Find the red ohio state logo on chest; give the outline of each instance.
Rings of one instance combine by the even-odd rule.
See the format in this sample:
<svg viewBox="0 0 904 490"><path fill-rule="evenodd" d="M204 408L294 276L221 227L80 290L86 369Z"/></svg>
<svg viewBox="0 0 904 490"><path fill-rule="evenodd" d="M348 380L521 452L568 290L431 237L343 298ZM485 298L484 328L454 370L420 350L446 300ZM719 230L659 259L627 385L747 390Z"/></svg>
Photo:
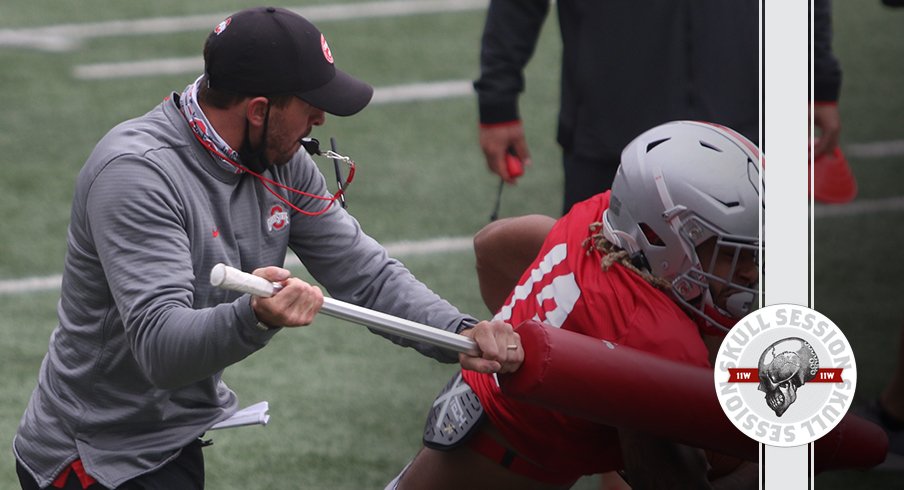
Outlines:
<svg viewBox="0 0 904 490"><path fill-rule="evenodd" d="M280 230L287 226L289 222L289 217L287 212L279 205L275 205L270 208L268 220L267 221L268 231Z"/></svg>

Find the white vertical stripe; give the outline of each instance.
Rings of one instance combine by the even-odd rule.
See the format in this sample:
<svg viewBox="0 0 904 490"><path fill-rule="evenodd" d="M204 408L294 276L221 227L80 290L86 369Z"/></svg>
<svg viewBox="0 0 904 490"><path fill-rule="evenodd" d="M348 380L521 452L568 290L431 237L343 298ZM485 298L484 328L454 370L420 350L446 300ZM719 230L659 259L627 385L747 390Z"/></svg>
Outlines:
<svg viewBox="0 0 904 490"><path fill-rule="evenodd" d="M808 257L809 253L807 180L808 176L808 87L808 21L807 2L790 2L779 0L765 3L765 43L764 138L766 185L765 193L766 207L765 234L766 242L765 261L767 286L765 293L766 304L792 303L808 307Z"/></svg>
<svg viewBox="0 0 904 490"><path fill-rule="evenodd" d="M767 164L765 239L767 243L765 253L765 305L788 303L810 306L809 289L809 258L810 254L808 181L807 148L809 138L808 109L809 41L810 1L763 0L761 4L764 26L764 86L763 143ZM762 488L766 490L793 490L809 488L808 446L781 448L766 446L764 452Z"/></svg>

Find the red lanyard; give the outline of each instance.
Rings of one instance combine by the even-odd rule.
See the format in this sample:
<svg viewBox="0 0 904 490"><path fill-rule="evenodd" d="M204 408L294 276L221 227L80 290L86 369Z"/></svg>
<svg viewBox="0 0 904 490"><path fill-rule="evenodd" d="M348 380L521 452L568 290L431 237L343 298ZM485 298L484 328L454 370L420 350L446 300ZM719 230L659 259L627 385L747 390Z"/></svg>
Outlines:
<svg viewBox="0 0 904 490"><path fill-rule="evenodd" d="M282 202L294 210L308 216L318 216L329 210L334 203L344 195L346 190L353 180L355 173L355 163L349 158L328 151L326 155L336 160L344 160L349 166L349 173L345 182L333 196L316 195L287 186L268 178L245 167L226 156L211 143L200 136L194 127L192 132L199 143L213 155L231 165L256 177L261 183L264 188ZM319 200L328 201L327 206L318 211L312 212L306 211L296 206L286 198L278 194L270 185L272 185L290 192ZM193 125L195 121L189 121L189 125Z"/></svg>

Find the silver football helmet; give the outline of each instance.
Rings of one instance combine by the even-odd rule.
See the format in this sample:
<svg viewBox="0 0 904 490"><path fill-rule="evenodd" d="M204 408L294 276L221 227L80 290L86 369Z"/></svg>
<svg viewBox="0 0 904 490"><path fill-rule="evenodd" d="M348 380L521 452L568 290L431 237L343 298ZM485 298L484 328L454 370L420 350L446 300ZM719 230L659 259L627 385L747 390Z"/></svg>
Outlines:
<svg viewBox="0 0 904 490"><path fill-rule="evenodd" d="M734 281L737 264L742 252L751 253L759 263L761 210L760 188L764 185L759 152L749 140L729 128L704 122L674 121L650 129L633 140L622 152L621 163L612 186L610 206L603 216L603 231L607 240L627 251L635 262L671 284L674 298L706 324L726 332L744 315L756 308L757 284L740 284ZM725 305L716 306L710 290L710 281L717 281L729 289ZM719 254L733 253L732 269L723 275L716 274L714 267ZM711 239L716 242L709 264L702 264L696 248Z"/></svg>

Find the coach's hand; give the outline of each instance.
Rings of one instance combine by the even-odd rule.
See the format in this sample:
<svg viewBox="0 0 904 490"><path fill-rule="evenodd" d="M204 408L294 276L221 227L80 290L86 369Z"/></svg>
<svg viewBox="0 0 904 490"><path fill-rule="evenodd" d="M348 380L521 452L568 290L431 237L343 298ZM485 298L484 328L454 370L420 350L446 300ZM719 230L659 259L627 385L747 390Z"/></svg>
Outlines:
<svg viewBox="0 0 904 490"><path fill-rule="evenodd" d="M321 308L323 303L323 294L319 287L311 285L297 278L291 276L290 270L272 266L254 270L253 274L282 285L282 289L276 294L269 298L252 296L251 305L258 320L269 326L284 326L289 327L309 325Z"/></svg>
<svg viewBox="0 0 904 490"><path fill-rule="evenodd" d="M524 166L531 166L531 161L523 127L520 121L514 121L507 124L481 126L479 130L479 142L484 154L488 169L499 176L507 183L513 184L524 171ZM520 173L514 174L509 171L506 155L510 148L521 163Z"/></svg>
<svg viewBox="0 0 904 490"><path fill-rule="evenodd" d="M519 335L510 324L497 320L491 321L482 321L473 327L462 331L461 334L474 340L481 352L480 358L462 353L458 355L462 368L484 373L510 373L516 371L524 360L524 353Z"/></svg>
<svg viewBox="0 0 904 490"><path fill-rule="evenodd" d="M839 144L841 128L841 120L837 104L833 103L815 103L813 107L814 124L819 130L819 135L814 145L813 153L815 158L833 151L835 147Z"/></svg>

